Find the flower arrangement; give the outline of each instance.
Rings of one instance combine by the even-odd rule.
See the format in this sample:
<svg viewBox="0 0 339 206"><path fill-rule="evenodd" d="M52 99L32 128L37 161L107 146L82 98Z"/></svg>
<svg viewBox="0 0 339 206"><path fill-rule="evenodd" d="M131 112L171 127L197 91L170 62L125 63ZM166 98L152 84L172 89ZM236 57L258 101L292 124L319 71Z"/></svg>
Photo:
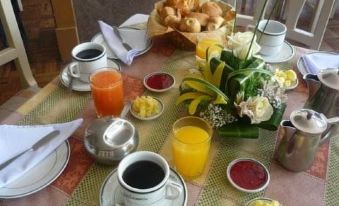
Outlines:
<svg viewBox="0 0 339 206"><path fill-rule="evenodd" d="M212 44L206 50L205 58L197 57L197 63L199 68L199 72L194 72L183 79L180 88L180 95L177 100L176 104L186 103L188 106L188 113L191 115L198 115L210 122L218 131L220 136L231 137L257 138L259 133L259 128L271 130L276 130L280 122L286 106L285 102L287 99L284 89L275 76L273 70L258 54L260 47L256 42L256 30L253 32L237 32L228 37L226 46L224 47L218 44Z"/></svg>

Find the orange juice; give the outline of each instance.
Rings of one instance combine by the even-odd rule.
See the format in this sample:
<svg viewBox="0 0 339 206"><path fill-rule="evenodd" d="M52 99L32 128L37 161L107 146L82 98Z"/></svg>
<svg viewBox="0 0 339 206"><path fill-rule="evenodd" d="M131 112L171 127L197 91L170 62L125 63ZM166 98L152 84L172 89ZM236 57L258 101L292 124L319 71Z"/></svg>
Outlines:
<svg viewBox="0 0 339 206"><path fill-rule="evenodd" d="M98 117L111 116L119 116L122 110L123 106L123 89L122 78L120 73L114 69L109 69L106 68L98 70L92 74L90 78L92 95Z"/></svg>
<svg viewBox="0 0 339 206"><path fill-rule="evenodd" d="M187 178L191 178L200 175L203 171L208 156L210 145L210 136L207 131L199 127L195 126L184 126L174 131L174 138L172 143L173 159L176 170L182 175Z"/></svg>

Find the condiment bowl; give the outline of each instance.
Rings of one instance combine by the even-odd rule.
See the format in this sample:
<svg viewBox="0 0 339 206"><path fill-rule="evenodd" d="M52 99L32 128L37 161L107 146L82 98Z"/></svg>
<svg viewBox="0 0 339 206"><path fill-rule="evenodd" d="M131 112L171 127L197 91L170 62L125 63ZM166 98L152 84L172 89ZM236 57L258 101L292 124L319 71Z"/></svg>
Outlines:
<svg viewBox="0 0 339 206"><path fill-rule="evenodd" d="M142 117L135 112L134 112L132 108L134 107L130 107L130 112L132 115L133 116L138 119L143 120L153 120L157 118L162 115L162 114L164 110L164 106L163 102L159 99L155 97L152 96L152 98L156 100L159 104L160 105L160 109L159 113L156 114L152 116L148 117Z"/></svg>
<svg viewBox="0 0 339 206"><path fill-rule="evenodd" d="M145 76L143 82L144 86L149 90L155 92L164 92L170 90L175 84L175 80L174 76L168 73L164 72L154 72Z"/></svg>
<svg viewBox="0 0 339 206"><path fill-rule="evenodd" d="M269 171L267 169L262 163L257 160L250 158L240 158L234 160L228 165L227 170L227 177L232 186L233 186L237 189L243 192L252 193L258 192L261 191L267 187L269 183L270 179ZM252 186L247 187L249 188L245 188L245 187L240 185L240 183L231 175L234 174L241 175L240 171L238 172L232 173L232 169L241 169L248 174L248 178L253 178L248 182L253 184L253 181L255 177L252 175L255 175L260 179L261 183L260 185ZM247 164L245 169L245 167L242 167L242 169L240 164ZM242 181L246 181L245 178L242 174ZM252 166L253 170L249 170L248 166ZM264 174L259 174L260 170ZM260 176L262 175L266 175L264 177ZM245 184L244 182L241 184ZM260 175L259 177L257 176Z"/></svg>
<svg viewBox="0 0 339 206"><path fill-rule="evenodd" d="M115 164L125 157L127 155L135 151L137 148L139 142L139 138L138 133L136 129L132 123L124 119L118 118L101 118L93 121L93 122L87 129L85 133L84 143L86 149L89 153L97 162L110 165Z"/></svg>

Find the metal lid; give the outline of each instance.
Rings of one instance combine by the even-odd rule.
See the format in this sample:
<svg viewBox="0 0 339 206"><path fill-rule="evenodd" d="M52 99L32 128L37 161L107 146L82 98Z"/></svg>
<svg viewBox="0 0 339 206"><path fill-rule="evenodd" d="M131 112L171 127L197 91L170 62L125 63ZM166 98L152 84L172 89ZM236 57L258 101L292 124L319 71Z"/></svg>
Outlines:
<svg viewBox="0 0 339 206"><path fill-rule="evenodd" d="M318 77L321 82L328 87L333 88L331 89L339 90L339 69L331 68L330 69L326 69L322 70L318 73Z"/></svg>
<svg viewBox="0 0 339 206"><path fill-rule="evenodd" d="M320 134L325 131L327 127L327 123L326 118L323 114L321 114L309 109L300 109L302 110L297 110L292 112L290 116L291 121L292 123L297 129L307 133L316 134Z"/></svg>
<svg viewBox="0 0 339 206"><path fill-rule="evenodd" d="M123 157L132 152L135 151L138 145L138 134L135 128L129 121L119 118L103 118L94 120L92 124L87 128L84 141L85 143L85 147L89 153L98 159L121 160Z"/></svg>

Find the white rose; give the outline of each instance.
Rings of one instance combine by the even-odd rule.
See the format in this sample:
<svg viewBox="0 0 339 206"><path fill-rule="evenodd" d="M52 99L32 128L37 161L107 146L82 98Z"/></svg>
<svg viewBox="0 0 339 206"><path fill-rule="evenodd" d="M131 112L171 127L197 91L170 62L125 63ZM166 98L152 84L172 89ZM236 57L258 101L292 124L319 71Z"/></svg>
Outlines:
<svg viewBox="0 0 339 206"><path fill-rule="evenodd" d="M251 32L238 32L228 38L228 48L231 50L233 50L234 55L240 59L244 61L249 50L251 45L251 41L253 37L253 33ZM252 45L251 50L248 56L248 59L252 57L254 55L259 52L260 48L256 41L256 37L255 37Z"/></svg>
<svg viewBox="0 0 339 206"><path fill-rule="evenodd" d="M270 119L273 113L273 108L269 102L268 97L257 96L256 97L252 97L248 98L246 102L242 102L238 105L236 105L240 111L239 112L239 116L242 117L245 115L249 117L251 120L251 124L255 124L259 123L263 121L266 121Z"/></svg>

